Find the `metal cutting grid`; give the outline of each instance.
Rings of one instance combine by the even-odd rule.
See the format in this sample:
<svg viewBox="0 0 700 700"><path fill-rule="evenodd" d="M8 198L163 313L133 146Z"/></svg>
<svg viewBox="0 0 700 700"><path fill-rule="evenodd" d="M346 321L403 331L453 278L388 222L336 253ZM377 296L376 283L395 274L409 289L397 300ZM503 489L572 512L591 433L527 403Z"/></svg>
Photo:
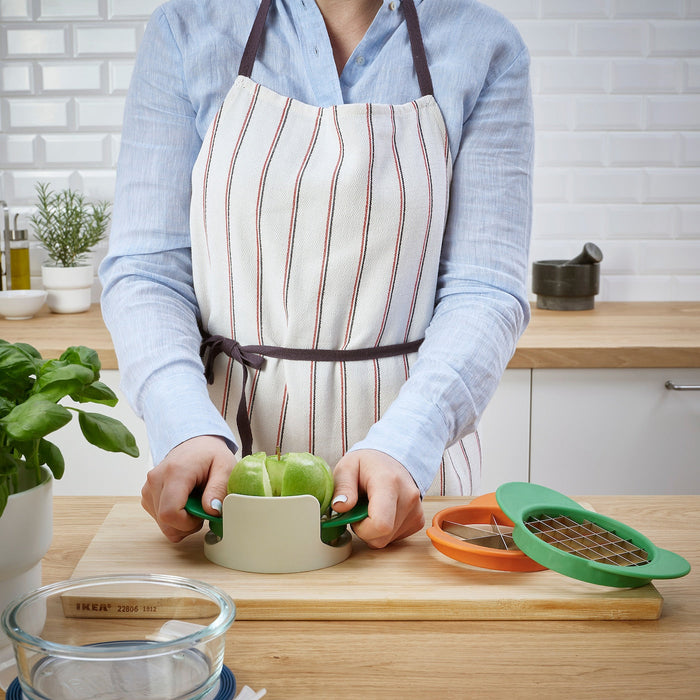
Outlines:
<svg viewBox="0 0 700 700"><path fill-rule="evenodd" d="M649 559L646 551L626 540L588 520L579 523L566 516L557 516L542 515L530 518L525 522L526 528L540 539L559 549L582 558L602 563L620 566L638 566L648 563Z"/></svg>

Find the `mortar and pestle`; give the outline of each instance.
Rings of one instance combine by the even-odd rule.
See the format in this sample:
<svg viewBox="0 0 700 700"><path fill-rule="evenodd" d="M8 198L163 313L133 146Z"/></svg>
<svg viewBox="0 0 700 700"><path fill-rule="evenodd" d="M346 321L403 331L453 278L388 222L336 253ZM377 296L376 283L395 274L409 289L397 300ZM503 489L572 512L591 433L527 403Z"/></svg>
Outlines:
<svg viewBox="0 0 700 700"><path fill-rule="evenodd" d="M532 270L533 276L533 291L537 296L537 307L542 309L557 310L586 310L594 308L594 298L599 289L600 263L604 256L598 246L588 241L580 253L570 260L546 260L534 262Z"/></svg>

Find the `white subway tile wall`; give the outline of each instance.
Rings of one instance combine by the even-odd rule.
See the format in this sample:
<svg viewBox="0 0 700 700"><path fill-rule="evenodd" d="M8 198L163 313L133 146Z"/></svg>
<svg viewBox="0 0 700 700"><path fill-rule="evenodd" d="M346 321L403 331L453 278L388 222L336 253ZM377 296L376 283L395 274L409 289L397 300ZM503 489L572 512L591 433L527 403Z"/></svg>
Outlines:
<svg viewBox="0 0 700 700"><path fill-rule="evenodd" d="M514 22L531 50L536 132L533 232L530 260L570 258L588 241L596 242L604 252L599 300L633 301L700 300L700 0L485 0ZM88 197L112 199L124 100L136 53L147 19L161 0L0 0L0 195L22 219L31 213L37 180L83 190ZM33 274L39 274L39 250L33 249ZM100 262L104 248L94 258Z"/></svg>

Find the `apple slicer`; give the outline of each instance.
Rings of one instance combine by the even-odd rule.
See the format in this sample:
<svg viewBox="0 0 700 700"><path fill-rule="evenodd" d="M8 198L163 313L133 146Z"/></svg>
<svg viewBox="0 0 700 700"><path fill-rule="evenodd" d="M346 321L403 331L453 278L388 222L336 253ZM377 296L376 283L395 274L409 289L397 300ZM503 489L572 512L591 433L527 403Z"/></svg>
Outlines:
<svg viewBox="0 0 700 700"><path fill-rule="evenodd" d="M347 559L352 551L352 536L345 525L367 518L367 500L362 500L347 513L335 514L329 518L320 518L318 500L312 495L274 497L252 496L231 493L224 498L221 517L211 516L203 510L199 497L190 495L185 509L191 514L209 521L210 529L204 537L204 553L209 560L227 568L258 573L289 573L315 570L335 565Z"/></svg>

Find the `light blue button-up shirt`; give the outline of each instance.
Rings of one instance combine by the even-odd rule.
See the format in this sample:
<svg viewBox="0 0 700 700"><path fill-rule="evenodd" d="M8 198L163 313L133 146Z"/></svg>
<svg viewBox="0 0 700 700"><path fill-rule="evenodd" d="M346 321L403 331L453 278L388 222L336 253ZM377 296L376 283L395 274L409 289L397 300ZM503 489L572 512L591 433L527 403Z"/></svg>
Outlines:
<svg viewBox="0 0 700 700"><path fill-rule="evenodd" d="M355 448L372 448L388 453L407 467L423 493L432 482L445 447L475 428L529 319L526 285L530 229L533 134L527 51L515 28L497 12L472 0L415 0L437 101L446 123L454 169L449 212L444 238L434 315L408 380L392 405ZM103 315L113 337L126 397L146 424L155 464L172 448L190 437L207 434L223 436L235 450L236 441L228 425L210 401L199 356L198 306L193 290L189 232L190 174L209 123L232 85L259 0L173 0L154 12L142 41L127 100L118 169L109 252L100 269ZM363 102L401 104L420 96L400 0L386 0L339 77L323 18L314 0L274 0L251 78L277 92L317 106Z"/></svg>

